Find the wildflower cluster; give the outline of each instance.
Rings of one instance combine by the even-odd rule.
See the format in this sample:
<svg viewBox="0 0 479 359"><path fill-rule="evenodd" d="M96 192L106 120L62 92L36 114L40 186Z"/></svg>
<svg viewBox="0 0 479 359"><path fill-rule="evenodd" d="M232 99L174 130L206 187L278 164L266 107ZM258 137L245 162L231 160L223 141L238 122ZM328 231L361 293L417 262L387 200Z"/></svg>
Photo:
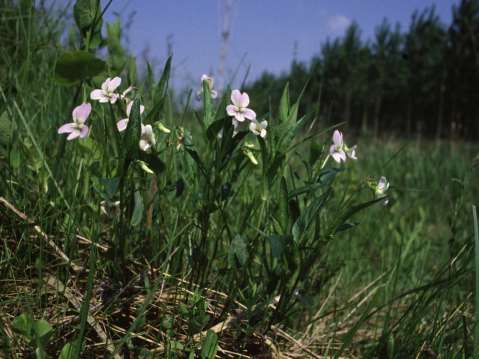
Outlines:
<svg viewBox="0 0 479 359"><path fill-rule="evenodd" d="M113 78L107 78L102 84L100 89L94 89L90 94L90 99L103 103L115 104L120 100L126 104L126 118L121 119L117 122L116 126L119 132L124 131L127 127L133 103L133 101L127 95L134 89L131 86L122 93L118 93L117 90L121 84L121 77L115 77ZM69 133L67 140L72 140L76 138L86 138L89 134L89 127L85 124L91 112L91 103L84 103L75 108L72 114L73 122L62 125L58 130L59 134ZM142 151L149 152L156 143L156 139L151 125L145 125L141 124L141 138L139 142L139 146ZM140 115L144 112L145 108L143 105L140 105Z"/></svg>
<svg viewBox="0 0 479 359"><path fill-rule="evenodd" d="M227 114L232 117L232 121L235 136L242 127L247 127L254 135L266 138L268 121L258 121L255 111L248 107L250 103L249 95L236 89L231 92L231 103L226 108ZM121 94L116 91L121 86L121 77L106 78L100 89L94 89L90 94L90 98L101 103L115 104L122 100L126 106L126 117L119 120L116 124L117 129L120 133L126 130L130 118L133 102L127 95L134 89L130 86ZM68 134L67 140L72 140L78 138L86 138L89 134L90 130L86 123L92 109L91 104L83 103L73 110L72 115L73 122L62 125L58 130L58 134ZM337 129L333 132L332 141L328 155L323 165L323 167L331 156L338 163L346 162L348 158L357 161L356 145L349 147L345 144L342 133ZM141 124L141 134L139 146L142 151L149 152L156 143L156 139L151 125ZM384 197L389 187L389 183L383 175L376 184L371 184L376 197ZM218 96L218 92L214 88L214 78L205 74L201 76L201 85L207 84L211 96L214 100ZM243 149L253 163L258 163L247 146ZM162 132L169 133L171 131L161 124L157 125ZM145 107L140 104L140 114L144 113ZM199 97L203 92L203 87L196 93ZM177 150L182 145L178 143ZM182 127L178 131L183 132ZM386 198L384 204L388 203Z"/></svg>

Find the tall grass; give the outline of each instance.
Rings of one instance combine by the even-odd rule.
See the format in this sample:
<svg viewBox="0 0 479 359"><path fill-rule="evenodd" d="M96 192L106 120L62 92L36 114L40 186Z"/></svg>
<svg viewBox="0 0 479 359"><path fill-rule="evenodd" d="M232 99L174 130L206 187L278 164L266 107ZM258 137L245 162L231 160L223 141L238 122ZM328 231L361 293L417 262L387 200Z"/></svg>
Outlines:
<svg viewBox="0 0 479 359"><path fill-rule="evenodd" d="M478 191L473 163L476 148L460 144L439 146L402 141L369 143L359 139L358 160L339 165L327 158L333 129L322 123L312 126L314 115L297 118L300 99L291 99L286 86L276 117L258 113L258 119L268 119L268 135L263 139L243 130L233 137L231 118L225 114L231 89L212 101L207 83L202 84L202 109L196 110L191 93L182 109L173 102L168 82L171 60L167 61L157 82L150 71L144 82L136 82L133 60L119 47L119 25L109 24L107 67L99 76L83 79L68 87L60 86L54 63L63 61L60 37L64 28L57 13L43 12L28 2L3 2L5 30L1 58L7 64L0 90L0 174L1 292L0 296L1 348L6 356L23 357L31 353L69 358L92 355L186 357L256 357L270 353L316 356L360 355L365 357L468 356L472 353L473 322L472 295L472 224L469 213ZM134 101L126 133L117 133L116 122L125 116L125 103L103 104L89 100L90 91L100 86L104 78L122 74L122 90L135 85ZM92 102L91 133L86 139L67 141L56 130L70 120L72 108L85 101ZM70 40L78 50L95 52L99 10L92 21ZM153 126L157 142L149 153L138 150L142 122ZM388 205L374 194L374 186L383 174L391 181ZM47 320L52 327L37 333L39 319ZM147 110L140 114L140 101Z"/></svg>

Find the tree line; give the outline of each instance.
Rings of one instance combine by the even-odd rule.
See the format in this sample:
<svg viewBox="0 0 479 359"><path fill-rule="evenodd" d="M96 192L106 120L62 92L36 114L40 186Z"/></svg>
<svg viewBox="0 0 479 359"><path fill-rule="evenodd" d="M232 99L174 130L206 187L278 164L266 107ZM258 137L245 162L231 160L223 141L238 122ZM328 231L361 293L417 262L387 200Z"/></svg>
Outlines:
<svg viewBox="0 0 479 359"><path fill-rule="evenodd" d="M277 102L286 83L289 83L292 96L298 96L306 83L307 89L302 96L302 107L305 112L315 111L320 119L329 124L345 121L350 130L371 132L376 136L386 133L392 133L409 136L415 134L430 138L462 138L470 140L479 138L479 0L462 0L452 7L452 21L449 25L442 22L433 6L413 13L407 31L402 31L398 24L393 25L386 18L376 27L373 39L363 41L358 23L352 23L341 38L329 39L322 45L320 52L307 63L293 61L289 72L281 75L264 73L245 89L255 97L255 108L260 112L275 112L268 104Z"/></svg>

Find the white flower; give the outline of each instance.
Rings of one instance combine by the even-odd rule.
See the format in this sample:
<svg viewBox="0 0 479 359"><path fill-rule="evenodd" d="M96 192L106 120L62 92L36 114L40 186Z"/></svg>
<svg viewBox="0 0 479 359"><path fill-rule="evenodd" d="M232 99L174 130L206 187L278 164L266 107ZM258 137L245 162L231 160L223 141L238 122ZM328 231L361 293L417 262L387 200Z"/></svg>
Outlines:
<svg viewBox="0 0 479 359"><path fill-rule="evenodd" d="M330 154L337 163L345 162L348 157L352 159L357 160L356 151L357 145L350 148L344 143L343 139L343 135L339 130L335 130L332 137L333 143L330 147Z"/></svg>
<svg viewBox="0 0 479 359"><path fill-rule="evenodd" d="M231 100L232 104L228 105L226 109L228 115L234 117L235 120L239 122L244 122L245 119L252 120L256 120L256 113L252 110L247 107L249 104L249 97L247 93L242 93L238 90L233 90L231 96Z"/></svg>
<svg viewBox="0 0 479 359"><path fill-rule="evenodd" d="M355 144L352 148L348 148L346 149L346 153L348 157L354 160L357 160L356 151L357 146Z"/></svg>
<svg viewBox="0 0 479 359"><path fill-rule="evenodd" d="M253 134L261 136L263 138L265 138L267 134L267 130L266 130L268 123L266 120L259 122L255 120L254 120L250 122L249 127L250 130Z"/></svg>
<svg viewBox="0 0 479 359"><path fill-rule="evenodd" d="M151 125L143 125L142 123L141 128L141 136L139 144L140 149L143 151L148 152L150 151L152 146L156 145L156 140Z"/></svg>
<svg viewBox="0 0 479 359"><path fill-rule="evenodd" d="M387 177L381 176L376 186L375 191L376 195L380 196L384 196L386 192L389 188L389 183L386 178Z"/></svg>
<svg viewBox="0 0 479 359"><path fill-rule="evenodd" d="M126 111L127 118L122 119L117 122L117 128L119 132L120 132L124 131L127 127L133 103L134 102L129 102L127 106ZM140 114L142 114L144 112L145 108L143 105L140 105Z"/></svg>
<svg viewBox="0 0 479 359"><path fill-rule="evenodd" d="M375 193L376 197L383 197L385 196L390 184L389 183L386 178L387 177L381 176L376 186L375 187ZM387 198L386 198L384 202L384 205L387 205L389 201Z"/></svg>
<svg viewBox="0 0 479 359"><path fill-rule="evenodd" d="M201 77L201 88L197 93L197 97L200 98L203 92L203 82L206 82L208 87L210 91L210 94L212 99L216 99L218 95L217 91L215 90L214 89L214 78L205 74L204 73Z"/></svg>
<svg viewBox="0 0 479 359"><path fill-rule="evenodd" d="M116 77L112 79L108 77L103 83L100 89L96 89L91 92L90 97L93 100L97 100L101 103L106 103L110 102L112 104L116 103L116 102L120 96L118 93L115 93L115 90L120 86L121 82L121 77Z"/></svg>

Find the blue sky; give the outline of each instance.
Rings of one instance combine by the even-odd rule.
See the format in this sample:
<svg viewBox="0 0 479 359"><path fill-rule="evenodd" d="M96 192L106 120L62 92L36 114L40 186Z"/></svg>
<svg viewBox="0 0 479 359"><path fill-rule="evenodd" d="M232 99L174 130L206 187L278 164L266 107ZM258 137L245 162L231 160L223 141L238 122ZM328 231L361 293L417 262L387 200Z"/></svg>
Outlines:
<svg viewBox="0 0 479 359"><path fill-rule="evenodd" d="M342 34L351 21L357 21L365 39L373 36L375 27L386 17L392 22L399 22L404 30L408 28L411 15L415 9L421 9L434 4L443 22L449 23L451 18L451 7L460 0L231 0L233 4L231 14L231 35L228 48L226 68L229 80L237 70L237 82L245 75L247 68L251 67L249 79L253 79L265 70L276 73L287 70L293 58L294 48L297 43L297 60L306 61L319 52L321 44L329 37L334 37ZM167 49L166 40L170 34L174 58L174 77L176 85L195 85L203 73L217 74L221 41L220 36L222 21L220 0L114 0L108 14L110 20L118 14L125 20L134 11L133 21L128 33L128 48L140 58L143 50L148 49L148 57L156 59L159 64L166 58Z"/></svg>

